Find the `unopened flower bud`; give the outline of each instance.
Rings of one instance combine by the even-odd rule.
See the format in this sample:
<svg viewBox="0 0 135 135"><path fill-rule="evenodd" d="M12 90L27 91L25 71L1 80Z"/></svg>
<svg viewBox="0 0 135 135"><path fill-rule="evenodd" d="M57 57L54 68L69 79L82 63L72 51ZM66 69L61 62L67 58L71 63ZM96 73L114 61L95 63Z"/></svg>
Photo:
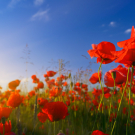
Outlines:
<svg viewBox="0 0 135 135"><path fill-rule="evenodd" d="M4 117L1 118L2 124L5 124L6 120L6 118Z"/></svg>
<svg viewBox="0 0 135 135"><path fill-rule="evenodd" d="M73 87L73 82L71 82L70 85L70 87Z"/></svg>
<svg viewBox="0 0 135 135"><path fill-rule="evenodd" d="M71 77L71 73L69 73L68 77L70 78Z"/></svg>
<svg viewBox="0 0 135 135"><path fill-rule="evenodd" d="M116 77L116 71L114 71L110 74L112 74L112 78L115 79Z"/></svg>

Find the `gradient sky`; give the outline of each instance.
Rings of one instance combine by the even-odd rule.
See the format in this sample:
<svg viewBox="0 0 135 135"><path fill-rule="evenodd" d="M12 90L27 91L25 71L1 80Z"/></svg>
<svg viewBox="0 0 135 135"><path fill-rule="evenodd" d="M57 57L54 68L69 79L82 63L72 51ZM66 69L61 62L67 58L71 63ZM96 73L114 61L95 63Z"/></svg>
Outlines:
<svg viewBox="0 0 135 135"><path fill-rule="evenodd" d="M44 80L43 74L45 74L47 69L57 71L56 67L48 62L52 60L58 61L58 59L62 59L71 63L66 68L72 71L73 75L79 68L84 67L81 69L85 70L89 64L89 62L92 62L92 67L93 73L98 71L99 64L95 63L96 62L96 58L91 59L87 51L92 49L91 44L98 44L103 41L111 42L116 45L116 50L122 50L117 46L117 42L125 40L130 38L131 29L135 24L135 7L134 9L135 1L133 0L83 0L85 1L79 0L0 0L0 64L1 62L0 71L0 84L4 90L9 82L18 79L25 81L26 75L26 68L25 59L21 59L20 57L27 57L23 52L27 43L30 52L29 58L28 62L34 63L32 64L28 63L27 68L28 73L27 76L29 79L29 83L32 84L31 75L36 74L42 80ZM103 65L102 66L103 73L113 68L111 66L117 67L118 64L114 63ZM85 55L88 59L83 56L81 55ZM49 68L47 67L52 66Z"/></svg>

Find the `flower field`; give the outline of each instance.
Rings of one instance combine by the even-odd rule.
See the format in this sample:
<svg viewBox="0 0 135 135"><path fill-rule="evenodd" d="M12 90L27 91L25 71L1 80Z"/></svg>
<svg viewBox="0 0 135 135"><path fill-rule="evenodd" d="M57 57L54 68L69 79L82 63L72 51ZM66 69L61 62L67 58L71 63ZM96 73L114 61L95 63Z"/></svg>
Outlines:
<svg viewBox="0 0 135 135"><path fill-rule="evenodd" d="M80 82L73 82L73 79L71 73L67 76L62 74L54 80L54 76L58 73L54 71L48 71L43 75L45 79L43 83L36 75L32 75L31 78L36 85L31 91L24 95L22 90L17 88L20 84L21 81L17 79L13 81L8 84L9 89L2 93L0 93L0 121L1 119L0 128L0 134L3 135L134 135L135 133L135 77L134 79L135 74L134 70L135 64L135 30L133 26L130 39L116 43L122 50L117 52L113 43L105 41L100 42L98 45L92 44L92 49L87 51L91 58L97 57L97 63L100 62L99 70L90 77L89 81L93 84L100 83L100 88L95 88L94 87L92 91L88 91L88 85L84 83ZM107 64L114 61L120 63L119 66L106 72L104 76L102 76L102 64ZM44 88L46 84L47 88ZM40 92L41 89L44 92ZM104 80L104 86L102 82L103 82Z"/></svg>

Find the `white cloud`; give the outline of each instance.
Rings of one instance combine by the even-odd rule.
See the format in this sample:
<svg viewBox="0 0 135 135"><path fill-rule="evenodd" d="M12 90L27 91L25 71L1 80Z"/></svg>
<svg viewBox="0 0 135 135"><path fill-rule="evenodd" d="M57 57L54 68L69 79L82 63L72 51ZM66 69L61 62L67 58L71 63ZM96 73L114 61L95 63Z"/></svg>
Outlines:
<svg viewBox="0 0 135 135"><path fill-rule="evenodd" d="M126 29L128 30L125 30L126 35L127 34L131 32L131 29Z"/></svg>
<svg viewBox="0 0 135 135"><path fill-rule="evenodd" d="M31 17L31 21L38 20L45 19L45 21L48 21L49 19L48 13L49 9L48 9L44 11L39 11Z"/></svg>
<svg viewBox="0 0 135 135"><path fill-rule="evenodd" d="M20 1L21 0L11 0L11 1L8 5L8 7L12 7Z"/></svg>
<svg viewBox="0 0 135 135"><path fill-rule="evenodd" d="M43 4L44 0L34 0L34 5L38 6L42 4Z"/></svg>
<svg viewBox="0 0 135 135"><path fill-rule="evenodd" d="M112 27L116 26L116 23L112 21L113 22L110 22L109 26L113 26Z"/></svg>
<svg viewBox="0 0 135 135"><path fill-rule="evenodd" d="M21 82L32 81L32 79L30 78L23 78L21 81Z"/></svg>

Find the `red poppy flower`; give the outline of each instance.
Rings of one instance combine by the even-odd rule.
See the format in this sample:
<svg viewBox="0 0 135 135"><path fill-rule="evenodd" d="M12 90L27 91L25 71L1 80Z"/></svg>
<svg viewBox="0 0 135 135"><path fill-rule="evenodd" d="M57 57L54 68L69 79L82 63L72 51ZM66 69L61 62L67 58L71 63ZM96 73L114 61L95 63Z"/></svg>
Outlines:
<svg viewBox="0 0 135 135"><path fill-rule="evenodd" d="M78 82L77 81L75 85L77 86L80 86L80 83Z"/></svg>
<svg viewBox="0 0 135 135"><path fill-rule="evenodd" d="M132 46L132 48L123 49L119 52L115 52L115 54L117 57L118 58L114 61L117 63L121 63L125 65L127 67L131 67L132 65L135 66L135 46Z"/></svg>
<svg viewBox="0 0 135 135"><path fill-rule="evenodd" d="M101 93L102 95L102 90L96 90L94 87L94 91L91 93L96 96L100 96Z"/></svg>
<svg viewBox="0 0 135 135"><path fill-rule="evenodd" d="M32 75L31 77L32 79L36 79L37 78L36 75Z"/></svg>
<svg viewBox="0 0 135 135"><path fill-rule="evenodd" d="M39 112L37 116L40 122L43 123L48 119L48 115L45 113Z"/></svg>
<svg viewBox="0 0 135 135"><path fill-rule="evenodd" d="M78 110L78 106L76 105L75 107L74 104L71 108L72 110L77 111Z"/></svg>
<svg viewBox="0 0 135 135"><path fill-rule="evenodd" d="M12 111L12 109L7 107L0 107L0 121L2 117L8 118Z"/></svg>
<svg viewBox="0 0 135 135"><path fill-rule="evenodd" d="M60 75L60 77L63 81L65 78L65 76L64 75Z"/></svg>
<svg viewBox="0 0 135 135"><path fill-rule="evenodd" d="M37 79L36 77L34 80L33 78L33 83L38 83L39 81L38 77Z"/></svg>
<svg viewBox="0 0 135 135"><path fill-rule="evenodd" d="M134 25L132 28L131 34L131 38L127 40L123 41L117 43L119 47L123 47L124 48L120 51L115 51L111 53L113 53L115 57L117 57L116 61L115 62L121 63L128 67L131 67L132 65L135 66L135 34Z"/></svg>
<svg viewBox="0 0 135 135"><path fill-rule="evenodd" d="M128 114L127 109L125 106L122 110L123 115L124 114Z"/></svg>
<svg viewBox="0 0 135 135"><path fill-rule="evenodd" d="M86 84L82 84L82 88L87 88L89 86Z"/></svg>
<svg viewBox="0 0 135 135"><path fill-rule="evenodd" d="M82 91L80 87L75 87L72 89L76 91L80 94L81 94L81 90Z"/></svg>
<svg viewBox="0 0 135 135"><path fill-rule="evenodd" d="M48 77L48 75L46 74L44 74L44 77Z"/></svg>
<svg viewBox="0 0 135 135"><path fill-rule="evenodd" d="M69 100L67 101L66 102L67 106L70 106L70 100Z"/></svg>
<svg viewBox="0 0 135 135"><path fill-rule="evenodd" d="M52 88L49 92L49 97L55 97L59 96L62 90L61 88L53 87Z"/></svg>
<svg viewBox="0 0 135 135"><path fill-rule="evenodd" d="M47 104L43 107L42 112L47 114L49 119L51 122L56 121L58 121L62 119L66 119L64 118L69 115L67 106L65 106L67 105L62 102L58 102L60 101L56 102L52 102L46 103Z"/></svg>
<svg viewBox="0 0 135 135"><path fill-rule="evenodd" d="M65 83L64 81L63 86L67 86L68 85L66 81Z"/></svg>
<svg viewBox="0 0 135 135"><path fill-rule="evenodd" d="M12 129L11 122L10 120L8 124L7 120L5 123L5 133L4 135L6 134L9 135L11 134L9 134L11 131L11 127ZM3 135L3 124L1 122L0 125L0 133Z"/></svg>
<svg viewBox="0 0 135 135"><path fill-rule="evenodd" d="M122 102L121 101L121 99L118 99L118 103Z"/></svg>
<svg viewBox="0 0 135 135"><path fill-rule="evenodd" d="M99 82L99 76L101 80L101 72L100 70L99 75L98 77L98 73L94 73L89 80L92 84L94 84L98 82Z"/></svg>
<svg viewBox="0 0 135 135"><path fill-rule="evenodd" d="M117 45L122 48L122 47L125 48L134 43L135 45L135 31L134 26L132 26L131 35L130 39L129 39L122 41L118 42Z"/></svg>
<svg viewBox="0 0 135 135"><path fill-rule="evenodd" d="M33 90L31 91L27 94L31 97L35 95L35 91Z"/></svg>
<svg viewBox="0 0 135 135"><path fill-rule="evenodd" d="M23 99L20 95L21 94L15 92L11 94L7 102L7 106L10 106L14 108L17 107L22 103Z"/></svg>
<svg viewBox="0 0 135 135"><path fill-rule="evenodd" d="M109 93L107 93L103 95L105 96L103 97L107 98L111 97L111 94Z"/></svg>
<svg viewBox="0 0 135 135"><path fill-rule="evenodd" d="M135 121L135 116L132 115L130 116L133 121Z"/></svg>
<svg viewBox="0 0 135 135"><path fill-rule="evenodd" d="M11 82L8 84L8 85L10 89L15 90L17 86L18 87L20 83L20 80L16 80Z"/></svg>
<svg viewBox="0 0 135 135"><path fill-rule="evenodd" d="M95 100L93 100L92 103L96 106L98 106L99 105L97 101Z"/></svg>
<svg viewBox="0 0 135 135"><path fill-rule="evenodd" d="M96 57L97 57L97 63L102 61L103 58L103 62L101 63L106 64L110 63L116 59L112 53L110 52L112 51L116 51L115 45L114 44L110 42L103 41L101 42L97 45L96 44L92 44L92 48L94 49L90 50L87 51L91 58Z"/></svg>
<svg viewBox="0 0 135 135"><path fill-rule="evenodd" d="M52 77L58 72L51 71L47 71L47 75L48 77Z"/></svg>
<svg viewBox="0 0 135 135"><path fill-rule="evenodd" d="M114 87L114 80L112 76L112 72L116 71L114 72L116 72L115 84L116 86L120 86L122 84L127 81L127 77L128 69L123 67L124 66L120 65L118 67L112 70L110 70L110 71L105 73L104 80L106 86L110 87ZM131 72L129 72L129 82L131 78Z"/></svg>
<svg viewBox="0 0 135 135"><path fill-rule="evenodd" d="M131 90L131 92L135 94L135 87L132 87Z"/></svg>
<svg viewBox="0 0 135 135"><path fill-rule="evenodd" d="M104 94L106 94L110 92L110 89L106 87L104 87Z"/></svg>
<svg viewBox="0 0 135 135"><path fill-rule="evenodd" d="M55 79L50 79L52 80L49 80L46 82L48 87L50 88L55 85Z"/></svg>
<svg viewBox="0 0 135 135"><path fill-rule="evenodd" d="M64 90L62 93L62 96L65 96L66 94L66 92Z"/></svg>
<svg viewBox="0 0 135 135"><path fill-rule="evenodd" d="M92 135L108 135L110 134L106 134L101 131L97 130L96 130L92 132Z"/></svg>
<svg viewBox="0 0 135 135"><path fill-rule="evenodd" d="M115 89L113 94L116 95L117 94L117 90Z"/></svg>
<svg viewBox="0 0 135 135"><path fill-rule="evenodd" d="M69 78L67 76L61 75L60 76L61 80L64 81L62 80L67 80Z"/></svg>
<svg viewBox="0 0 135 135"><path fill-rule="evenodd" d="M115 113L116 114L112 113L111 112L109 122L113 122L111 121L116 118L117 114Z"/></svg>
<svg viewBox="0 0 135 135"><path fill-rule="evenodd" d="M39 106L44 106L47 102L48 104L48 100L47 99L39 98L38 97L38 101L37 99Z"/></svg>
<svg viewBox="0 0 135 135"><path fill-rule="evenodd" d="M38 82L37 86L38 90L40 88L44 88L44 83L42 82Z"/></svg>
<svg viewBox="0 0 135 135"><path fill-rule="evenodd" d="M130 105L133 105L134 103L134 101L131 97L130 101ZM129 98L128 100L128 105L129 103Z"/></svg>

